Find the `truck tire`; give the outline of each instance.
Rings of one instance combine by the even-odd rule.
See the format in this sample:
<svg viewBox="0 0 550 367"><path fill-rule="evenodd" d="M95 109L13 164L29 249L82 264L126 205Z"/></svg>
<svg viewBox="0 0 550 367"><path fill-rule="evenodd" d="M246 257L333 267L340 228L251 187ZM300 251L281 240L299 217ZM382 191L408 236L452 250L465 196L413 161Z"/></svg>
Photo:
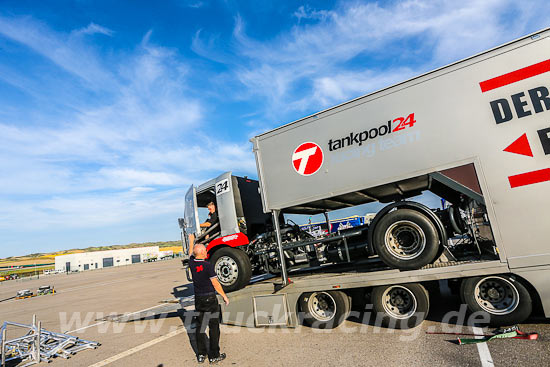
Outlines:
<svg viewBox="0 0 550 367"><path fill-rule="evenodd" d="M435 225L423 214L417 211L409 209L398 209L390 212L381 218L374 230L373 237L375 251L384 263L394 268L406 270L418 269L434 261L438 255L439 247L439 236Z"/></svg>
<svg viewBox="0 0 550 367"><path fill-rule="evenodd" d="M239 249L228 247L224 247L214 252L210 259L211 264L213 265L220 283L225 292L230 292L238 290L245 287L250 281L252 270L251 262L247 254L243 251Z"/></svg>
<svg viewBox="0 0 550 367"><path fill-rule="evenodd" d="M349 296L343 292L339 291L324 291L320 292L305 293L300 296L299 302L300 308L303 313L303 320L305 324L314 328L323 329L332 329L338 326L348 317L351 310L351 304Z"/></svg>
<svg viewBox="0 0 550 367"><path fill-rule="evenodd" d="M472 312L483 312L489 316L489 326L501 326L517 324L526 320L530 315L532 311L532 299L528 290L519 280L512 276L506 275L493 275L468 278L463 281L461 285L461 298Z"/></svg>
<svg viewBox="0 0 550 367"><path fill-rule="evenodd" d="M376 323L381 322L382 326L398 329L408 329L418 326L426 317L429 311L429 296L427 291L421 284L415 283L404 284L380 286L374 288L371 295L371 300L373 305L373 309L376 313Z"/></svg>

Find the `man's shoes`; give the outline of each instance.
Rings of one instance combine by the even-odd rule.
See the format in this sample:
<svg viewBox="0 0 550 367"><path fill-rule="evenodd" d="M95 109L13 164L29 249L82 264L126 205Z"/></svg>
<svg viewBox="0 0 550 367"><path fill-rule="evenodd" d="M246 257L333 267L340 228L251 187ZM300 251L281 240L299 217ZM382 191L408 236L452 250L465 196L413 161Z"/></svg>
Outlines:
<svg viewBox="0 0 550 367"><path fill-rule="evenodd" d="M214 364L224 360L226 358L226 354L225 353L221 353L217 358L209 358L209 362L210 364Z"/></svg>
<svg viewBox="0 0 550 367"><path fill-rule="evenodd" d="M198 363L201 364L205 362L206 358L206 356L204 355L198 355L197 358Z"/></svg>

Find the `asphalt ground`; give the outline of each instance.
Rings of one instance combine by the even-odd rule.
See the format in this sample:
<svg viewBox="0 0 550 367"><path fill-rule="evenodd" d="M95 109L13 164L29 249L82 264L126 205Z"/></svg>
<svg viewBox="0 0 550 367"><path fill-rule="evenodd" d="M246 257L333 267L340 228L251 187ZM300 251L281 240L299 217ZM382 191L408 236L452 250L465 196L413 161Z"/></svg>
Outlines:
<svg viewBox="0 0 550 367"><path fill-rule="evenodd" d="M96 350L82 351L68 360L56 359L51 366L196 366L192 325L184 320L190 320L183 311L174 311L175 305L159 303L165 300L192 294L179 259L153 263L141 264L68 275L54 275L23 282L5 282L0 285L0 322L9 321L30 324L34 313L42 323L44 329L59 332L68 332L81 338L99 342L103 345ZM550 320L535 317L519 327L525 332L538 332L540 336L538 341L504 339L478 345L457 345L455 336L426 334L427 331L473 332L470 327L462 325L456 317L449 319L448 311L458 311L461 303L456 296L432 296L430 316L419 327L409 330L395 330L371 325L361 313L350 318L339 327L330 331L323 331L303 326L295 329L275 328L250 328L222 325L221 345L228 358L219 365L254 366L270 366L274 365L297 366L309 365L330 366L476 366L550 365ZM54 285L57 294L22 300L11 299L19 289L30 289L34 291L41 285ZM127 322L105 321L105 317L138 312Z"/></svg>

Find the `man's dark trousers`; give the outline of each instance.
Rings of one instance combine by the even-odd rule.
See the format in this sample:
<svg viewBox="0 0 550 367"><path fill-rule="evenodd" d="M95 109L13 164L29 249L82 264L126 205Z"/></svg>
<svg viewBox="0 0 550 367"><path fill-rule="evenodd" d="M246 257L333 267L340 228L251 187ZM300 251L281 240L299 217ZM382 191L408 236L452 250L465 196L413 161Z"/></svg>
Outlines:
<svg viewBox="0 0 550 367"><path fill-rule="evenodd" d="M210 346L208 355L210 359L216 358L220 356L220 352L219 341L220 337L219 318L219 306L216 295L212 294L207 296L195 296L195 311L198 312L196 335L198 354L201 355L207 355L206 342L206 328L208 325L209 331L209 336Z"/></svg>

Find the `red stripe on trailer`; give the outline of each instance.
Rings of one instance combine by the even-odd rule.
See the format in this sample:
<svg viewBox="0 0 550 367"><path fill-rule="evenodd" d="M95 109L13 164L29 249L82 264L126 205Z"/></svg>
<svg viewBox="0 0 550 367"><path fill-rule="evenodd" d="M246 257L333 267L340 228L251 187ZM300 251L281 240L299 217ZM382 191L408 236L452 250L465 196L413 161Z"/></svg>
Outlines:
<svg viewBox="0 0 550 367"><path fill-rule="evenodd" d="M550 181L550 168L540 170L528 172L508 177L512 189L513 188L534 184L543 182Z"/></svg>
<svg viewBox="0 0 550 367"><path fill-rule="evenodd" d="M497 88L517 82L550 71L550 59L542 62L499 76L479 83L481 88L481 92L486 92Z"/></svg>

